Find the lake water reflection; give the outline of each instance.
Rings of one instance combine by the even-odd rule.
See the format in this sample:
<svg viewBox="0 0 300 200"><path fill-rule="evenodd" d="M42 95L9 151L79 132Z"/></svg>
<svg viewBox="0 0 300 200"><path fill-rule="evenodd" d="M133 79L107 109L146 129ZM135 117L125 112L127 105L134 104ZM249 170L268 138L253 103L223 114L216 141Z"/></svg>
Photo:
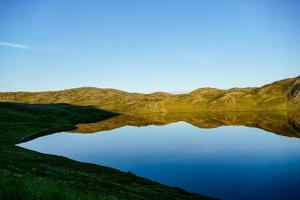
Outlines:
<svg viewBox="0 0 300 200"><path fill-rule="evenodd" d="M119 116L102 122L80 126L76 131L82 134L67 132L58 133L38 138L18 145L25 148L44 153L64 156L78 161L92 163L112 167L126 172L129 171L135 174L167 185L179 187L191 192L223 199L300 199L300 139L297 137L299 133L299 119L297 115L284 113L231 113L197 114L185 113L165 115L154 115L141 117Z"/></svg>

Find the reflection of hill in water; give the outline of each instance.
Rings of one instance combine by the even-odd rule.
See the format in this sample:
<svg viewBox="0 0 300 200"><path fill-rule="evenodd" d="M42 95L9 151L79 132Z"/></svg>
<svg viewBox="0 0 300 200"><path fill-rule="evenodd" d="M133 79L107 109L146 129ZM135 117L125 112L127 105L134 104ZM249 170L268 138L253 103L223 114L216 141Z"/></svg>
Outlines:
<svg viewBox="0 0 300 200"><path fill-rule="evenodd" d="M136 127L151 125L163 125L176 122L183 121L200 128L214 128L222 126L237 126L241 125L249 127L255 127L281 135L293 137L300 137L300 115L294 112L280 111L242 111L238 112L197 112L157 113L147 114L142 116L120 115L101 122L88 124L80 124L77 129L71 132L78 133L92 133L114 129L126 126L138 126Z"/></svg>

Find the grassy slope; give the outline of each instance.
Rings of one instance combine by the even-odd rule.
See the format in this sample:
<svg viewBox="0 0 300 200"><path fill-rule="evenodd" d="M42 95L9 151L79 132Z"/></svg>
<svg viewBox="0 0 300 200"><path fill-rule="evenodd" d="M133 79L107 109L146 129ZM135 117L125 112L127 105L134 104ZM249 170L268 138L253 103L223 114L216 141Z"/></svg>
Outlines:
<svg viewBox="0 0 300 200"><path fill-rule="evenodd" d="M300 78L296 77L279 81L257 88L235 88L227 90L222 90L211 88L201 88L187 94L173 95L165 93L154 93L150 94L130 93L112 89L86 88L79 88L59 91L47 92L38 92L32 93L28 92L0 93L0 101L6 101L30 103L67 103L75 105L92 105L102 109L116 112L129 114L136 113L163 112L171 112L185 110L201 111L222 110L226 110L271 109L275 110L296 109L300 109Z"/></svg>
<svg viewBox="0 0 300 200"><path fill-rule="evenodd" d="M0 199L72 199L151 199L206 199L206 198L188 193L178 189L165 186L136 176L130 173L125 173L109 168L95 165L76 162L62 157L43 154L24 149L13 145L26 136L42 133L46 134L57 130L74 128L75 124L86 122L92 122L102 120L113 116L114 114L91 107L72 106L65 104L34 105L10 103L0 103L0 187Z"/></svg>

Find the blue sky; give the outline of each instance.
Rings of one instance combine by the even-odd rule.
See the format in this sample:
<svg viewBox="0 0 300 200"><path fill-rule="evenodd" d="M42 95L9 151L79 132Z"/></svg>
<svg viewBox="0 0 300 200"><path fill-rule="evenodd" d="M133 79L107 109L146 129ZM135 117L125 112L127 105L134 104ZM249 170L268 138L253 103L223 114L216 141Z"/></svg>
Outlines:
<svg viewBox="0 0 300 200"><path fill-rule="evenodd" d="M177 0L116 0L96 1L48 0L41 1L25 0L0 0L0 91L28 91L53 90L85 86L107 87L130 91L145 92L160 91L183 92L206 86L224 88L250 86L257 86L280 79L300 75L300 1L282 0Z"/></svg>

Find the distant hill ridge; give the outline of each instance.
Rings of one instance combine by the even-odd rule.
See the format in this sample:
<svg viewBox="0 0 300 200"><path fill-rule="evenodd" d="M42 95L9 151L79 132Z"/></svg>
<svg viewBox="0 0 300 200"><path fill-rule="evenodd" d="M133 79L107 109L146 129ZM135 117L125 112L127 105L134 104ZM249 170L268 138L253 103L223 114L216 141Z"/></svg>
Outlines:
<svg viewBox="0 0 300 200"><path fill-rule="evenodd" d="M213 88L200 88L185 94L171 94L163 92L157 92L148 94L138 93L131 93L115 89L104 89L93 87L83 87L58 91L36 92L4 92L0 93L0 102L44 103L66 103L76 105L91 105L105 110L128 114L133 113L167 112L182 111L207 111L252 110L296 110L300 109L300 76L281 80L260 87L234 88L224 90Z"/></svg>

